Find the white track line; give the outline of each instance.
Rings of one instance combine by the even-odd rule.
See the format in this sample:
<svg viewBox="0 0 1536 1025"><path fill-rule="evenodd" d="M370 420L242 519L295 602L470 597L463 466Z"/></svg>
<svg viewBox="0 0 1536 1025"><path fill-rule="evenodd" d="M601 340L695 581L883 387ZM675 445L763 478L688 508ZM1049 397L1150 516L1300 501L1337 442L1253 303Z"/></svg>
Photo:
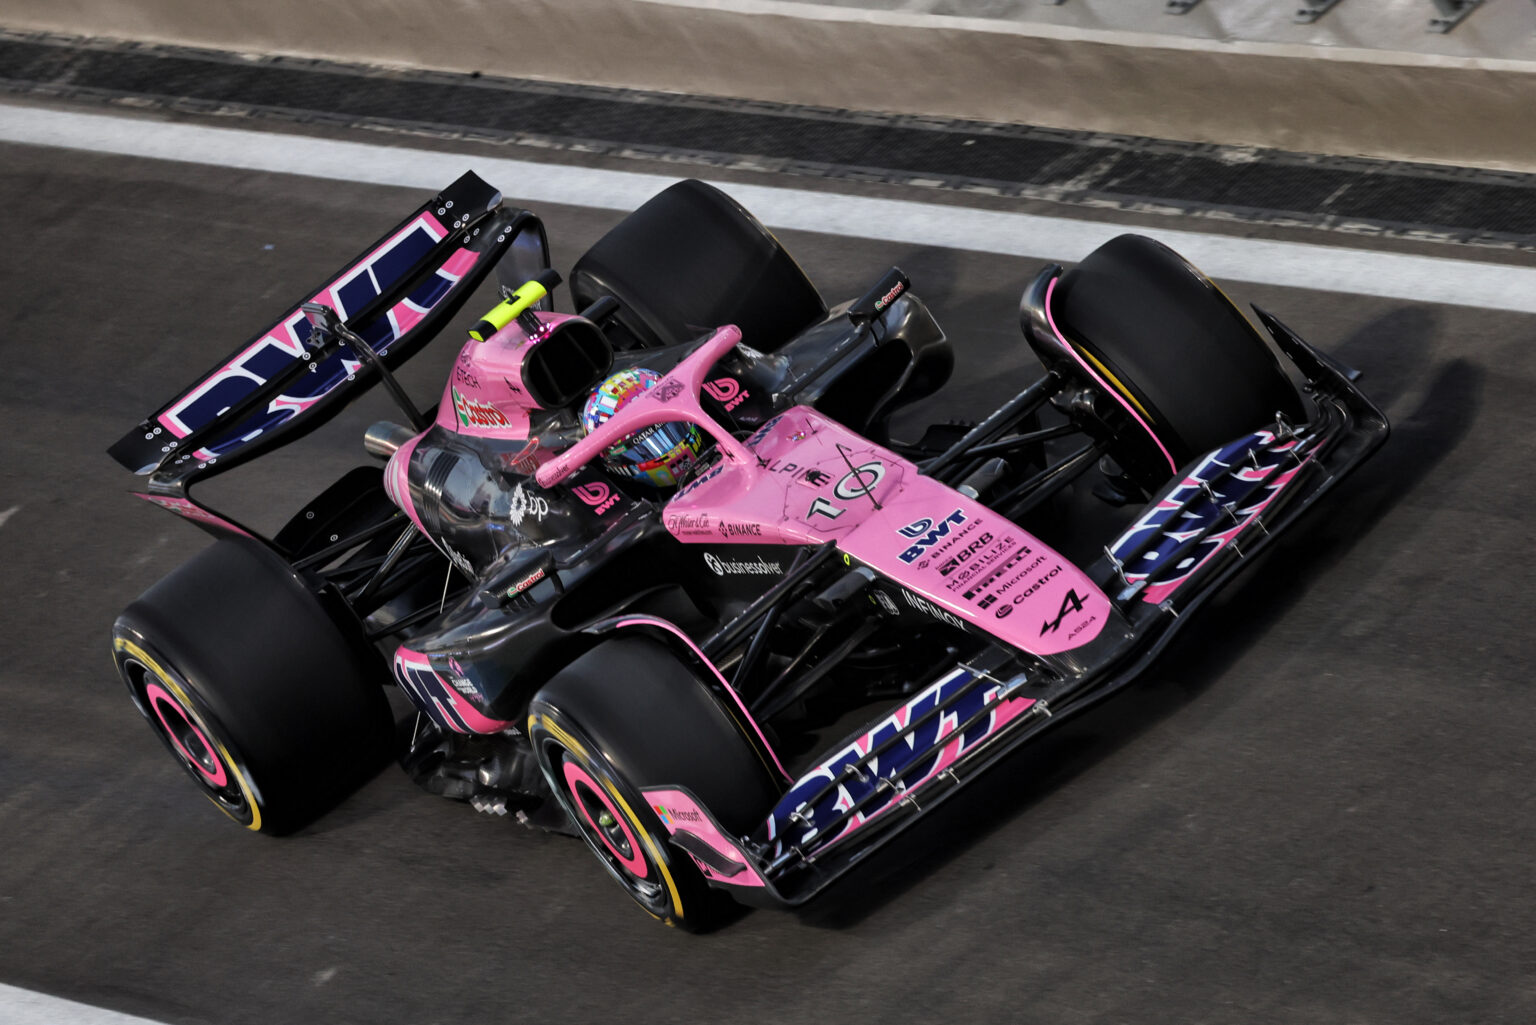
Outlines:
<svg viewBox="0 0 1536 1025"><path fill-rule="evenodd" d="M215 127L0 105L0 140L427 190L441 189L470 167L519 204L553 203L616 210L632 209L676 179L669 177ZM1143 229L1171 246L1215 278L1396 299L1536 313L1536 268L1161 229ZM1067 262L1077 261L1123 228L1110 224L911 201L857 197L787 188L718 183L771 227Z"/></svg>
<svg viewBox="0 0 1536 1025"><path fill-rule="evenodd" d="M0 1025L161 1025L153 1020L132 1016L7 985L0 983Z"/></svg>
<svg viewBox="0 0 1536 1025"><path fill-rule="evenodd" d="M16 513L21 507L18 505L0 512L0 526L4 525L12 515Z"/></svg>

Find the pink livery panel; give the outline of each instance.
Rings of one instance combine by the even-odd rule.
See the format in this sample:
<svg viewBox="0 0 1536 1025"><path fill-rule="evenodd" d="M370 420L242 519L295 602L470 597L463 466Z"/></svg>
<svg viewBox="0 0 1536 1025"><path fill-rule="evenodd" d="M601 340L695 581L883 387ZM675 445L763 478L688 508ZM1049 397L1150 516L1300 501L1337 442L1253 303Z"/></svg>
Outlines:
<svg viewBox="0 0 1536 1025"><path fill-rule="evenodd" d="M679 540L697 542L817 544L833 539L841 550L897 582L934 607L1025 651L1048 656L1093 641L1110 618L1111 602L1085 574L1037 538L985 506L920 473L914 464L807 407L796 407L768 422L748 442L758 466L726 472L719 466L682 490L666 507L665 525Z"/></svg>
<svg viewBox="0 0 1536 1025"><path fill-rule="evenodd" d="M751 865L750 860L714 821L693 795L683 790L654 788L642 791L650 808L668 831L675 843L686 851L708 879L737 886L761 887L767 884Z"/></svg>

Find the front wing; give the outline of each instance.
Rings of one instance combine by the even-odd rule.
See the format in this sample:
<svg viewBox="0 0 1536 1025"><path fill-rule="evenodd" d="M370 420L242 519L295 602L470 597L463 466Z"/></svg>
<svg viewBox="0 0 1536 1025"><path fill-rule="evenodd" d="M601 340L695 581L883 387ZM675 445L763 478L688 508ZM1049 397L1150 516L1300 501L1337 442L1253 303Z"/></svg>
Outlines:
<svg viewBox="0 0 1536 1025"><path fill-rule="evenodd" d="M1112 597L1128 628L1118 636L1100 637L1042 675L994 648L946 671L903 705L848 739L797 780L752 837L731 837L687 790L673 786L644 791L678 847L689 853L713 885L754 906L798 905L813 897L968 782L1053 724L1093 706L1137 677L1205 601L1388 438L1388 420L1354 384L1353 374L1260 309L1259 317L1306 380L1319 415L1304 427L1279 422L1193 461L1143 511L1088 573Z"/></svg>

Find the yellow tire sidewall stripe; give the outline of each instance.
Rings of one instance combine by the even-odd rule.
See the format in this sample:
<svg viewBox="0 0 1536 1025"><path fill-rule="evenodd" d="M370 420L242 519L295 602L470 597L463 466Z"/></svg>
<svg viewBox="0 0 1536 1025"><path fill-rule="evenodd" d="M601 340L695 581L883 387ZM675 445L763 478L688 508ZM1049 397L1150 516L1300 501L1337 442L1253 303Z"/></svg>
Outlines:
<svg viewBox="0 0 1536 1025"><path fill-rule="evenodd" d="M684 911L679 891L662 855L648 830L639 822L636 814L624 797L616 791L610 783L599 774L593 773L593 777L603 788L606 794L617 803L649 853L652 861L665 881L678 917L683 917ZM530 715L528 723L530 735L535 724L552 736L568 750L588 765L594 764L593 760L580 742L547 717Z"/></svg>
<svg viewBox="0 0 1536 1025"><path fill-rule="evenodd" d="M252 815L252 822L240 824L253 831L259 831L261 827L261 813L252 786L245 777L237 761L198 712L190 697L181 684L140 647L128 639L120 637L114 639L114 648L129 655L153 672L159 682L167 687L212 743L235 779ZM232 820L239 821L233 814L210 795L204 795Z"/></svg>
<svg viewBox="0 0 1536 1025"><path fill-rule="evenodd" d="M1123 383L1109 370L1105 364L1085 349L1079 347L1079 350L1117 391L1138 410L1143 417L1149 423L1156 422L1154 418Z"/></svg>

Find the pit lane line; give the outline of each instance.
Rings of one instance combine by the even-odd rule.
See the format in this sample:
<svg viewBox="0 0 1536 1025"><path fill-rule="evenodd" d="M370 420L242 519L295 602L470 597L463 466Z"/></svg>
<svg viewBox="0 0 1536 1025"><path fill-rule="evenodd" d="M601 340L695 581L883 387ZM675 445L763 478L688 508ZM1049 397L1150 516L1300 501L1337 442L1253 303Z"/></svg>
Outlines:
<svg viewBox="0 0 1536 1025"><path fill-rule="evenodd" d="M0 983L0 1025L59 1025L64 1022L73 1025L163 1025L155 1020L132 1016Z"/></svg>
<svg viewBox="0 0 1536 1025"><path fill-rule="evenodd" d="M216 127L0 104L0 141L58 147L372 184L438 191L470 167L518 203L548 203L629 211L675 180L667 176L553 164ZM1152 233L1215 278L1403 300L1536 313L1536 268L1155 228ZM737 183L719 184L770 227L1015 256L1077 262L1118 230L1115 225L1045 216Z"/></svg>

